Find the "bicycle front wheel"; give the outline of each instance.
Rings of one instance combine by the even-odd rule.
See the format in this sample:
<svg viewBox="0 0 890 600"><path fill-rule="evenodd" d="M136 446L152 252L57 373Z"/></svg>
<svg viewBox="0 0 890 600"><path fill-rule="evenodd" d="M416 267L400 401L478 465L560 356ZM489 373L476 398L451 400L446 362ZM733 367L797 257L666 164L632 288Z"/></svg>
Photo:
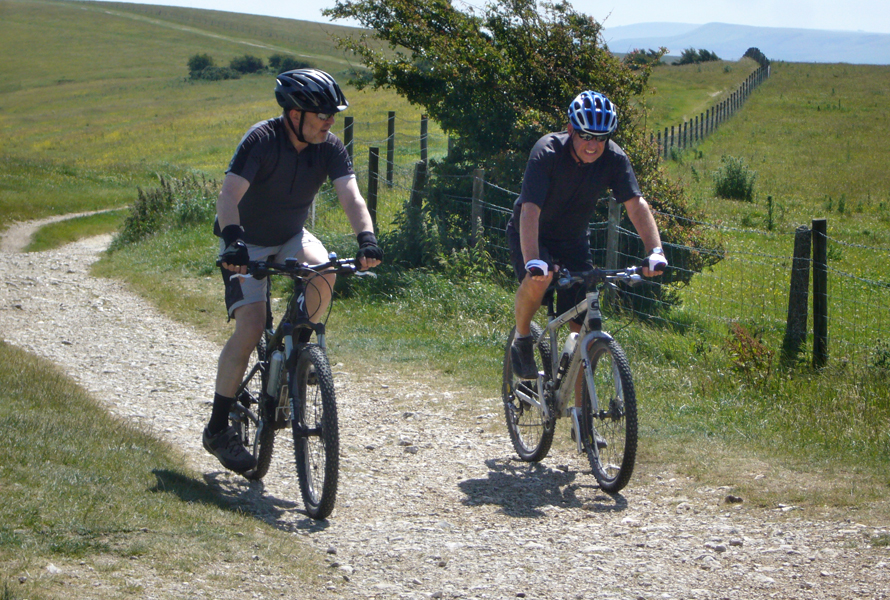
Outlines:
<svg viewBox="0 0 890 600"><path fill-rule="evenodd" d="M633 471L637 446L637 403L628 361L620 345L613 340L601 340L593 341L587 352L587 358L592 368L596 398L592 399L586 379L583 392L582 425L585 449L594 475L603 490L611 493L618 492L626 486Z"/></svg>
<svg viewBox="0 0 890 600"><path fill-rule="evenodd" d="M527 380L519 378L512 370L511 348L515 333L515 327L507 341L503 366L502 392L507 428L514 448L522 460L528 462L538 462L545 458L552 445L556 415L551 412L549 420L544 418L544 413L532 403L543 405L547 400L539 394L536 380ZM550 380L551 358L549 342L545 340L537 346L540 359L543 364L546 382ZM533 322L531 326L531 334L536 338L542 334L541 326Z"/></svg>
<svg viewBox="0 0 890 600"><path fill-rule="evenodd" d="M230 423L237 431L245 448L257 459L257 467L241 474L249 480L259 480L266 475L270 466L274 447L275 431L271 420L266 418L268 407L263 393L267 378L264 364L260 368L252 367L237 396L237 401L230 414ZM252 354L248 365L260 365L266 361L266 350L265 339L262 339Z"/></svg>
<svg viewBox="0 0 890 600"><path fill-rule="evenodd" d="M310 517L321 520L329 516L334 507L337 489L339 465L339 432L333 380L328 360L323 350L312 343L301 350L295 367L290 374L294 406L292 423L295 457L300 487L306 510Z"/></svg>

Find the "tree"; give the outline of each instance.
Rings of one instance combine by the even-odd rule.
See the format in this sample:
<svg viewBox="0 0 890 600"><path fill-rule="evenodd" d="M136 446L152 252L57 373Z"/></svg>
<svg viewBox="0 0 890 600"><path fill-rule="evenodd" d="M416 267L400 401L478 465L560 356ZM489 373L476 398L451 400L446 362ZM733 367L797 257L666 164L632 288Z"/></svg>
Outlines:
<svg viewBox="0 0 890 600"><path fill-rule="evenodd" d="M313 67L309 63L302 61L291 55L277 53L269 56L269 68L276 74L291 70L309 68Z"/></svg>
<svg viewBox="0 0 890 600"><path fill-rule="evenodd" d="M636 70L648 66L660 66L665 64L661 59L667 52L667 48L662 48L657 51L652 49L646 50L638 49L634 49L629 53L624 56L623 61L629 68Z"/></svg>
<svg viewBox="0 0 890 600"><path fill-rule="evenodd" d="M715 53L704 49L698 50L690 47L683 51L680 58L674 65L699 64L703 62L718 61L721 59Z"/></svg>
<svg viewBox="0 0 890 600"><path fill-rule="evenodd" d="M602 26L589 16L576 12L568 2L538 3L534 0L508 0L462 11L455 9L450 0L337 0L334 8L323 11L326 16L357 21L375 33L338 39L341 46L357 54L371 75L352 81L357 87L391 88L421 107L449 134L457 138L456 150L434 165L426 210L439 247L447 251L466 244L469 231L469 215L458 213L466 208L448 198L470 196L472 182L467 177L448 177L472 172L473 167L486 168L486 180L508 189L519 190L529 150L542 134L565 129L567 104L581 91L591 89L605 93L621 110L621 124L616 136L631 158L647 199L656 209L681 215L686 212L681 190L667 181L659 166L658 152L641 124L644 120L638 98L645 90L650 71L649 65L634 71L609 52L601 37ZM382 48L373 42L382 40L389 45ZM673 222L670 228L690 227ZM670 242L670 231L663 237Z"/></svg>
<svg viewBox="0 0 890 600"><path fill-rule="evenodd" d="M743 57L747 57L752 59L756 61L762 67L766 67L770 65L770 61L769 60L762 51L755 47L751 47L744 53Z"/></svg>
<svg viewBox="0 0 890 600"><path fill-rule="evenodd" d="M205 68L214 66L214 59L209 54L203 53L205 54L196 54L190 57L187 64L190 73L190 77L194 78L196 73L202 72Z"/></svg>
<svg viewBox="0 0 890 600"><path fill-rule="evenodd" d="M245 74L257 73L265 69L264 61L261 58L245 54L244 56L232 58L230 62L230 68L238 73Z"/></svg>

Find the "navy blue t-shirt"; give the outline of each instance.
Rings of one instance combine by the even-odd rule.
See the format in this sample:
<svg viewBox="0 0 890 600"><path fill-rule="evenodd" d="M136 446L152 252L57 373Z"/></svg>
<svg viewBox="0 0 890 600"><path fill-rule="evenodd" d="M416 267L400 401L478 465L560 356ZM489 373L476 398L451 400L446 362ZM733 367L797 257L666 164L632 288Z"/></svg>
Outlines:
<svg viewBox="0 0 890 600"><path fill-rule="evenodd" d="M326 140L319 144L311 144L299 153L288 138L283 117L278 117L254 124L241 140L226 172L235 174L247 180L251 184L238 206L244 241L251 244L273 246L282 244L302 230L315 196L326 179L335 180L355 173L344 144L333 134L328 132ZM219 226L215 224L215 233L219 236Z"/></svg>
<svg viewBox="0 0 890 600"><path fill-rule="evenodd" d="M619 145L609 139L601 156L594 163L577 163L571 151L571 137L567 131L545 135L539 139L531 151L524 175L521 192L514 204L513 224L518 231L520 209L523 203L530 202L542 208L539 224L539 237L543 239L564 240L575 240L587 236L588 225L595 211L597 200L606 197L608 189L620 203L642 195L630 161Z"/></svg>

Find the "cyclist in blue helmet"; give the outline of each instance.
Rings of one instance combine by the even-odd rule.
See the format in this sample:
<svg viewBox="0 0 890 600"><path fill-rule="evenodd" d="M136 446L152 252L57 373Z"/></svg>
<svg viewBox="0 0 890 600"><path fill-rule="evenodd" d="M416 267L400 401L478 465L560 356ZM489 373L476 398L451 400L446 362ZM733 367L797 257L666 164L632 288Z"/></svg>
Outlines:
<svg viewBox="0 0 890 600"><path fill-rule="evenodd" d="M622 148L610 138L618 128L618 109L604 94L594 91L583 91L569 105L567 130L542 136L533 147L525 171L521 192L514 204L513 214L507 226L507 235L513 267L520 283L515 299L516 336L512 350L513 369L520 377L534 379L537 373L530 328L531 321L540 306L553 275L554 264L559 263L571 271L581 271L591 268L588 226L599 200L611 194L623 206L644 244L648 256L644 264L644 275L650 277L661 273L667 265L661 246L659 230L647 203L642 196L632 165ZM561 313L575 305L577 289L557 295L557 311ZM580 322L570 324L574 331L580 331Z"/></svg>

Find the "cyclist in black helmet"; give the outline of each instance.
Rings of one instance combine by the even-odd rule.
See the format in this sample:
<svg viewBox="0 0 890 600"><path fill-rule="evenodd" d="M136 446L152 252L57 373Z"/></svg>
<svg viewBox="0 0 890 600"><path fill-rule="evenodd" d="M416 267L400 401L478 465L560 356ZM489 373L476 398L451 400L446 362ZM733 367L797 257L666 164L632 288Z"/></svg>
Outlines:
<svg viewBox="0 0 890 600"><path fill-rule="evenodd" d="M520 283L515 299L516 336L511 352L514 372L524 378L534 379L538 375L529 328L553 275L553 265L558 262L571 271L590 270L588 224L593 215L597 200L604 197L608 189L625 208L647 250L644 275L652 276L662 272L667 265L661 246L659 231L647 202L643 199L631 164L621 147L609 138L618 127L618 110L605 95L593 91L584 91L574 99L568 109L569 124L566 131L545 135L533 147L527 165L520 194L514 204L513 214L506 228L513 266ZM575 292L557 295L557 312L562 313L576 304ZM571 323L573 331L580 331L580 323Z"/></svg>
<svg viewBox="0 0 890 600"><path fill-rule="evenodd" d="M236 320L234 332L224 347L219 358L214 401L209 422L203 433L203 445L228 469L241 473L255 467L255 461L228 423L228 414L252 351L259 341L266 323L266 280L231 278L232 273L245 273L248 260L268 260L281 261L294 257L305 263L326 262L328 253L320 241L304 228L314 197L323 183L330 179L360 245L357 257L363 269L378 266L384 257L377 243L370 214L358 187L352 165L344 145L331 131L336 114L346 109L348 104L339 86L329 74L316 69L299 69L282 73L277 77L275 96L283 111L283 115L256 124L249 129L240 142L228 167L217 203L217 216L213 231L220 237L220 254L228 315ZM310 286L305 292L308 314L320 319L329 304L334 275L326 275L329 285Z"/></svg>

